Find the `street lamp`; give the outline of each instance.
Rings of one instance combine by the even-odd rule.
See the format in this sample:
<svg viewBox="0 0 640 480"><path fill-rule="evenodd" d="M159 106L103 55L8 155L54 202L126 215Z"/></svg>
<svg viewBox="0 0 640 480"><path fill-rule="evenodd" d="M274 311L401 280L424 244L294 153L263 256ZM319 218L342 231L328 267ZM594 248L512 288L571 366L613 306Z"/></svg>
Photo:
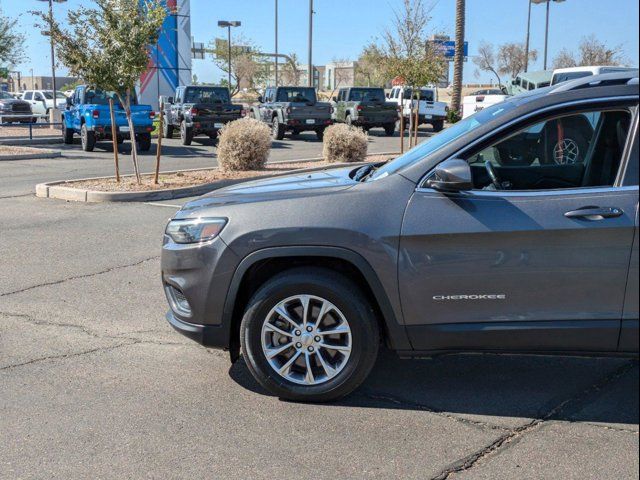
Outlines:
<svg viewBox="0 0 640 480"><path fill-rule="evenodd" d="M230 31L231 27L236 27L241 26L241 21L218 21L218 26L224 28L228 28L228 83L230 91L231 89L231 35Z"/></svg>
<svg viewBox="0 0 640 480"><path fill-rule="evenodd" d="M547 70L547 62L548 42L549 22L550 2L553 1L557 3L562 2L566 0L530 0L530 2L537 4L546 3L546 18L545 35L544 58L544 65L543 70Z"/></svg>
<svg viewBox="0 0 640 480"><path fill-rule="evenodd" d="M313 21L313 0L309 0L309 16L308 39L308 86L313 87L313 74L312 51L312 43Z"/></svg>
<svg viewBox="0 0 640 480"><path fill-rule="evenodd" d="M55 61L54 42L52 33L53 21L53 3L63 3L68 0L37 0L43 2L48 2L49 10L49 34L50 38L51 58L52 77L53 97L53 108L57 109L56 93L57 89L56 86L55 65Z"/></svg>

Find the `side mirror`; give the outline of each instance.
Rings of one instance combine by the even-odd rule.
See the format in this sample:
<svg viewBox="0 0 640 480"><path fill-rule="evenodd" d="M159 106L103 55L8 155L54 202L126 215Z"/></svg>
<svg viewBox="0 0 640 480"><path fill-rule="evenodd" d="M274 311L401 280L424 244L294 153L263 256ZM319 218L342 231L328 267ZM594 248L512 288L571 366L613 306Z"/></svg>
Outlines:
<svg viewBox="0 0 640 480"><path fill-rule="evenodd" d="M427 186L436 190L446 192L457 192L472 189L472 177L470 165L465 160L459 159L449 159L437 165L431 177L427 182Z"/></svg>
<svg viewBox="0 0 640 480"><path fill-rule="evenodd" d="M257 97L257 101L260 103L263 103L264 99L262 95L260 95Z"/></svg>
<svg viewBox="0 0 640 480"><path fill-rule="evenodd" d="M168 97L167 102L171 104L175 103L174 102L174 98L175 97L172 96Z"/></svg>
<svg viewBox="0 0 640 480"><path fill-rule="evenodd" d="M67 108L69 108L73 105L72 98L68 97L66 99L66 104Z"/></svg>
<svg viewBox="0 0 640 480"><path fill-rule="evenodd" d="M390 98L390 94L388 93L386 93L385 96L385 98L389 99Z"/></svg>
<svg viewBox="0 0 640 480"><path fill-rule="evenodd" d="M336 96L333 96L331 99L331 101L336 102L338 101Z"/></svg>

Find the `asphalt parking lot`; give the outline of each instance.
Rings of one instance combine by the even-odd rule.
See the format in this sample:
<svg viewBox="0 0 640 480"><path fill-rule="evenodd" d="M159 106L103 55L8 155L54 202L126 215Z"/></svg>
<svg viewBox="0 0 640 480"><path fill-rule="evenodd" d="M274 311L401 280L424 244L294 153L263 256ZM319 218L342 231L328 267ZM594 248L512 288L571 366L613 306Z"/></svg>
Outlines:
<svg viewBox="0 0 640 480"><path fill-rule="evenodd" d="M36 198L33 194L36 182L112 174L112 156L107 147L87 155L76 145L63 148L63 157L52 160L0 161L0 478L404 478L427 479L461 478L486 479L541 478L583 479L638 478L639 368L636 360L607 358L456 355L420 360L400 360L391 353L383 351L370 378L357 392L339 403L320 405L291 404L270 396L254 382L242 360L232 366L226 353L207 350L174 332L164 320L166 304L159 280L159 257L163 224L186 199L156 204L88 204ZM215 148L204 139L185 149L176 139L167 142L162 169L195 168L215 164ZM311 135L276 143L270 160L318 157L323 146ZM370 153L396 151L398 138L372 137ZM155 158L152 151L143 157L142 170L150 172ZM121 158L123 171L130 171L126 155ZM425 128L420 137L427 139L431 131Z"/></svg>

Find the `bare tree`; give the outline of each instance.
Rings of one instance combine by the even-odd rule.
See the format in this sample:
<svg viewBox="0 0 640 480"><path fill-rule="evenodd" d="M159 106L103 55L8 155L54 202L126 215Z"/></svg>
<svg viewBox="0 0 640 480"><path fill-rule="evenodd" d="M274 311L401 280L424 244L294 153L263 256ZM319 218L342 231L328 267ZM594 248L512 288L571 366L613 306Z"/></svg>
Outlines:
<svg viewBox="0 0 640 480"><path fill-rule="evenodd" d="M621 46L609 47L599 40L593 34L587 37L583 37L579 45L577 54L563 48L554 59L553 64L554 68L562 68L580 66L592 66L617 65L625 63Z"/></svg>
<svg viewBox="0 0 640 480"><path fill-rule="evenodd" d="M263 67L259 64L259 51L252 41L241 35L232 38L230 65L229 64L229 52L226 40L224 41L211 41L209 51L213 58L215 64L224 72L228 74L230 69L231 73L232 85L228 86L231 91L231 95L235 95L240 89L243 83L251 87L259 83L267 73Z"/></svg>
<svg viewBox="0 0 640 480"><path fill-rule="evenodd" d="M345 58L337 58L333 57L332 62L335 66L334 71L334 87L329 97L333 97L333 95L338 88L343 85L348 85L354 83L354 73L350 65L351 61Z"/></svg>
<svg viewBox="0 0 640 480"><path fill-rule="evenodd" d="M455 33L454 75L451 108L455 112L459 112L461 104L462 83L463 73L464 48L465 26L465 0L456 0Z"/></svg>
<svg viewBox="0 0 640 480"><path fill-rule="evenodd" d="M301 84L302 72L299 66L299 61L298 57L296 53L290 53L284 65L282 66L280 71L281 81L283 85L297 86Z"/></svg>
<svg viewBox="0 0 640 480"><path fill-rule="evenodd" d="M530 50L528 53L528 59L524 44L520 43L507 43L499 46L497 57L498 67L498 71L502 74L508 75L512 78L516 78L525 68L528 62L533 62L537 60L538 54L537 50Z"/></svg>
<svg viewBox="0 0 640 480"><path fill-rule="evenodd" d="M563 68L576 67L577 65L577 61L574 54L567 49L563 47L559 52L553 59L553 69Z"/></svg>
<svg viewBox="0 0 640 480"><path fill-rule="evenodd" d="M492 44L485 42L481 42L478 48L478 54L472 60L479 70L489 72L495 76L499 85L503 85L499 73L499 68Z"/></svg>

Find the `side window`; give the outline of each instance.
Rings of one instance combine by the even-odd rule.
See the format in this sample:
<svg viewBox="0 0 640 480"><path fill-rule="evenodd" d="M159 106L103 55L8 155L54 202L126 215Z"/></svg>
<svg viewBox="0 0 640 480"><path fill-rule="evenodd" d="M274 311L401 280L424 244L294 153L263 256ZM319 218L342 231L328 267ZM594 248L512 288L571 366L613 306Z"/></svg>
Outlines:
<svg viewBox="0 0 640 480"><path fill-rule="evenodd" d="M517 86L521 86L522 82L521 78L519 77L517 77L515 81L515 83Z"/></svg>
<svg viewBox="0 0 640 480"><path fill-rule="evenodd" d="M572 189L584 187L612 186L619 170L624 147L629 131L631 116L628 110L594 111L579 113L552 118L529 126L468 157L472 172L474 189L535 190L558 189ZM497 178L491 178L492 173Z"/></svg>
<svg viewBox="0 0 640 480"><path fill-rule="evenodd" d="M24 97L25 100L32 100L33 98L33 93L31 92L27 92Z"/></svg>
<svg viewBox="0 0 640 480"><path fill-rule="evenodd" d="M39 101L43 101L44 99L44 98L40 92L36 92L34 95L34 100Z"/></svg>

